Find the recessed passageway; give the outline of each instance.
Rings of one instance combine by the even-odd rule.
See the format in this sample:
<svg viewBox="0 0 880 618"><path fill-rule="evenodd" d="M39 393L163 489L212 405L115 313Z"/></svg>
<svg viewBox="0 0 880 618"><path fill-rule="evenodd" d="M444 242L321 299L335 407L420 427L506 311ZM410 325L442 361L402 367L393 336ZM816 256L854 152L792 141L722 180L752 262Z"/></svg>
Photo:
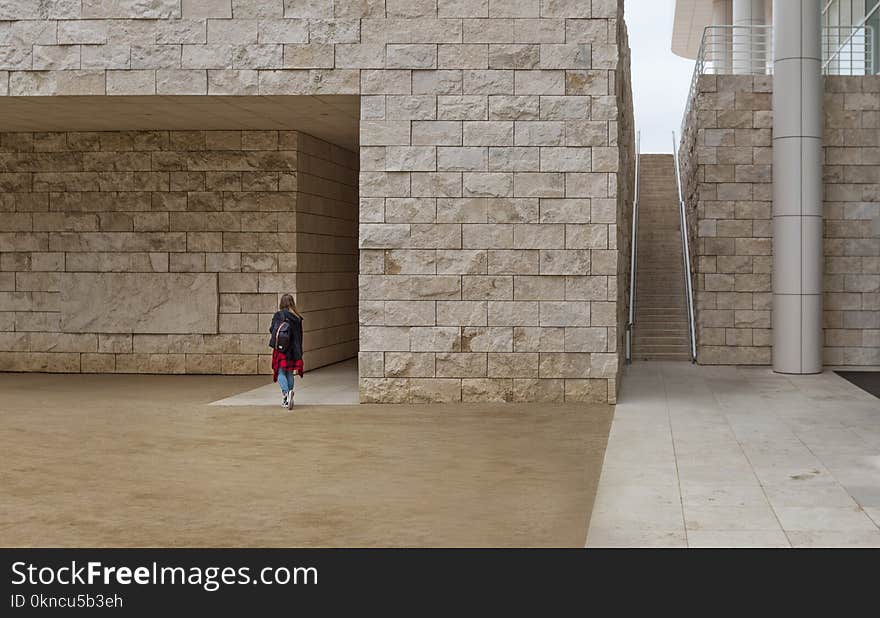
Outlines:
<svg viewBox="0 0 880 618"><path fill-rule="evenodd" d="M358 392L358 368L356 358L307 372L303 378L295 377L295 405L351 405L359 403ZM213 406L280 406L280 390L276 383L271 383L213 402Z"/></svg>
<svg viewBox="0 0 880 618"><path fill-rule="evenodd" d="M671 363L637 363L629 367L615 414L588 537L587 547L651 546L666 547L754 546L761 547L880 547L880 401L832 372L811 376L786 376L772 373L769 368L711 367Z"/></svg>

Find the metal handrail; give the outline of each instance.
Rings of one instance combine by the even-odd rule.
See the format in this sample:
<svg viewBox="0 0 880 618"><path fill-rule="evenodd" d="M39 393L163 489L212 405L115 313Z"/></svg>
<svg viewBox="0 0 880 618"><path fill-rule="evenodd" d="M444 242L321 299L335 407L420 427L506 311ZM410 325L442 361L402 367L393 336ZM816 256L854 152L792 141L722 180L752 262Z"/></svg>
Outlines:
<svg viewBox="0 0 880 618"><path fill-rule="evenodd" d="M823 57L822 70L824 74L843 75L871 75L875 73L873 53L873 27L863 23L857 26L824 26L822 32L822 53ZM847 34L846 38L840 42L842 34ZM880 8L880 3L873 10Z"/></svg>
<svg viewBox="0 0 880 618"><path fill-rule="evenodd" d="M695 324L694 300L692 284L692 276L686 208L682 190L681 173L678 152L678 142L674 130L672 136L676 183L678 192L681 231L682 237L683 264L685 283L685 288L689 330L690 354L692 362L697 362L697 350Z"/></svg>
<svg viewBox="0 0 880 618"><path fill-rule="evenodd" d="M738 74L767 75L773 74L772 51L772 25L733 26L729 25L711 25L704 28L698 53L696 59L680 133L683 138L688 138L687 127L693 114L699 85L699 78L703 75ZM873 28L866 23L880 8L878 2L859 23L851 26L823 26L821 38L823 63L822 70L824 74L873 75L879 67L874 67L873 56ZM831 50L831 42L841 36L837 34L841 30L849 32L842 43L835 43L835 49ZM737 44L736 38L741 35L748 38L749 43ZM834 67L835 60L840 66Z"/></svg>
<svg viewBox="0 0 880 618"><path fill-rule="evenodd" d="M847 45L855 34L861 30L865 30L867 34L871 34L871 41L873 41L873 34L870 27L867 23L880 8L880 2L877 2L865 15L858 23L850 26L839 26L823 25L823 32L835 28L850 28L852 31L846 41L832 54L830 54L827 60L823 62L823 73L826 69L843 47ZM834 0L830 0L822 11L823 19L827 18L828 12ZM874 74L874 67L866 67L866 74ZM871 55L870 63L873 64L873 55Z"/></svg>
<svg viewBox="0 0 880 618"><path fill-rule="evenodd" d="M635 322L636 280L637 245L639 187L640 145L640 131L636 132L635 171L635 181L632 217L631 244L630 287L628 321L626 327L626 342L625 359L627 363L632 363L632 342L633 330Z"/></svg>
<svg viewBox="0 0 880 618"><path fill-rule="evenodd" d="M704 28L692 78L690 85L685 113L682 122L681 135L685 136L689 118L694 109L700 77L704 75L735 74L772 74L772 64L769 60L772 54L772 26L764 25L737 26L727 25L712 25ZM751 41L748 46L734 45L734 37L745 32ZM757 58L765 58L760 63ZM761 53L755 55L755 50Z"/></svg>

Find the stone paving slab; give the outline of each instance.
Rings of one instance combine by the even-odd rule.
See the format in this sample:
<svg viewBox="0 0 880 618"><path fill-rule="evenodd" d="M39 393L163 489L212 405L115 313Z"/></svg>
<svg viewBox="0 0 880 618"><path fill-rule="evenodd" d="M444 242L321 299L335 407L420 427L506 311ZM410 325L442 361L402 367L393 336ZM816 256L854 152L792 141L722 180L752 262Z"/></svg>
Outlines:
<svg viewBox="0 0 880 618"><path fill-rule="evenodd" d="M355 405L359 404L358 393L358 369L356 360L348 360L306 373L303 378L295 377L294 383L295 405ZM212 402L212 406L280 406L280 387L273 382L263 386Z"/></svg>
<svg viewBox="0 0 880 618"><path fill-rule="evenodd" d="M689 546L698 547L877 547L880 539L880 409L874 397L830 371L814 376L782 376L765 367L712 367L660 362L628 366L613 422L586 546L591 547Z"/></svg>

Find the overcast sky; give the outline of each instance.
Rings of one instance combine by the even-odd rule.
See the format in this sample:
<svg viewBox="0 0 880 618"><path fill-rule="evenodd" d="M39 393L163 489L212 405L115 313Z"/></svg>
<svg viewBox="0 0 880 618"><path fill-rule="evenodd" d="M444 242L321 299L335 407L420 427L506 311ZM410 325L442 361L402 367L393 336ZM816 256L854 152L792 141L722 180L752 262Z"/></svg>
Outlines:
<svg viewBox="0 0 880 618"><path fill-rule="evenodd" d="M641 153L672 153L672 130L678 133L690 85L694 62L674 55L670 48L674 6L674 0L627 0L625 6L630 45L632 52L632 73L636 128L641 132Z"/></svg>

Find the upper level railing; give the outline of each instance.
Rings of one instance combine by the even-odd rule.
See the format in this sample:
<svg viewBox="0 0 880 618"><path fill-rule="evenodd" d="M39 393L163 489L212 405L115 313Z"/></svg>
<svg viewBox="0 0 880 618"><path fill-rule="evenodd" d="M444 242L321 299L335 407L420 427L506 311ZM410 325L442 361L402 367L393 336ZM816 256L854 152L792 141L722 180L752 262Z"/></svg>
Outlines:
<svg viewBox="0 0 880 618"><path fill-rule="evenodd" d="M741 74L748 75L769 73L772 68L772 26L708 26L704 31L697 60L699 74Z"/></svg>
<svg viewBox="0 0 880 618"><path fill-rule="evenodd" d="M709 26L704 29L693 73L680 133L683 142L696 137L695 131L688 131L689 127L693 127L693 116L696 112L695 103L701 76L725 74L760 75L772 72L772 26Z"/></svg>
<svg viewBox="0 0 880 618"><path fill-rule="evenodd" d="M877 47L880 42L877 37L877 27L880 22L880 0L866 0L855 3L851 0L828 0L822 11L822 24L831 36L825 36L824 44L827 51L823 58L823 68L832 74L847 75L857 75L873 73L880 69L877 65L878 61ZM861 59L857 57L854 69L849 73L846 61L840 66L834 64L840 55L846 56L850 53L849 46L851 42L856 50L860 47L864 48L874 66L865 73L858 72L861 65Z"/></svg>
<svg viewBox="0 0 880 618"><path fill-rule="evenodd" d="M737 75L768 75L773 73L772 54L772 26L709 26L704 29L692 79L681 130L681 140L687 140L691 133L687 130L692 118L700 77L704 75L732 74ZM874 32L871 26L863 23L855 26L828 26L822 28L822 72L829 75L874 75L877 71L874 61Z"/></svg>
<svg viewBox="0 0 880 618"><path fill-rule="evenodd" d="M858 27L844 26L833 26L822 28L822 67L823 73L831 75L872 75L876 73L874 65L874 42L873 29L869 26L863 25Z"/></svg>

